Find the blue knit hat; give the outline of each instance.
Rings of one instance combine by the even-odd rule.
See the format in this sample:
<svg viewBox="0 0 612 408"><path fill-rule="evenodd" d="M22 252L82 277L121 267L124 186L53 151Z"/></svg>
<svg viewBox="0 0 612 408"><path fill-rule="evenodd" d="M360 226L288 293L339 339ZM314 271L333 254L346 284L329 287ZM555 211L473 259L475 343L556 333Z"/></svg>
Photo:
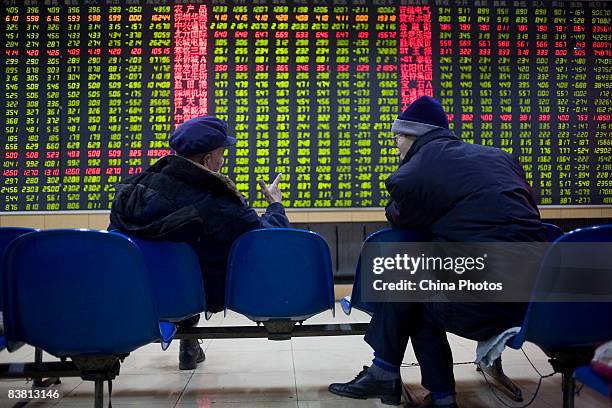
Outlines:
<svg viewBox="0 0 612 408"><path fill-rule="evenodd" d="M193 118L185 122L176 128L169 141L171 147L179 154L183 156L188 156L203 153L207 153L223 146L230 146L236 144L236 139L227 135L227 122L212 116L202 116Z"/></svg>
<svg viewBox="0 0 612 408"><path fill-rule="evenodd" d="M448 120L447 116L439 102L435 99L428 96L422 96L411 103L398 117L394 122L392 126L392 132L395 133L418 136L436 128L444 128L448 129Z"/></svg>

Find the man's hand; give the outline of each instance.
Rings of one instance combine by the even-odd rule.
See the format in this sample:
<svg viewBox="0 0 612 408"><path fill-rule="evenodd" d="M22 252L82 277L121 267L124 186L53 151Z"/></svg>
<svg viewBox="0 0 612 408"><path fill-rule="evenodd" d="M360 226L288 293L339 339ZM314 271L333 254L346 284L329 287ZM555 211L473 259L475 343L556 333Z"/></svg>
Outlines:
<svg viewBox="0 0 612 408"><path fill-rule="evenodd" d="M278 185L282 177L282 173L279 173L273 182L268 187L263 180L259 179L258 181L265 199L269 204L276 203L282 203L282 193Z"/></svg>

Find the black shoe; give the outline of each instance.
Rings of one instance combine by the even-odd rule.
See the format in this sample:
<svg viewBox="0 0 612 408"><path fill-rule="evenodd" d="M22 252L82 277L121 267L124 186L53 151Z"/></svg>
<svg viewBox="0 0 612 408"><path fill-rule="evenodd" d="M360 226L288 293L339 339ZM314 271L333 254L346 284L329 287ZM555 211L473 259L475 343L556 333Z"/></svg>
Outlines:
<svg viewBox="0 0 612 408"><path fill-rule="evenodd" d="M455 403L440 405L436 404L433 399L430 393L424 399L421 405L418 406L421 408L458 408L458 405Z"/></svg>
<svg viewBox="0 0 612 408"><path fill-rule="evenodd" d="M330 385L328 389L331 393L342 396L359 399L375 398L379 398L383 404L394 405L399 405L401 401L402 389L402 384L401 379L389 380L377 380L372 375L367 373L368 367L364 366L362 371L357 375L355 379L347 383L335 383Z"/></svg>
<svg viewBox="0 0 612 408"><path fill-rule="evenodd" d="M197 340L180 340L179 363L179 370L192 370L196 368L197 364L205 360L205 355Z"/></svg>

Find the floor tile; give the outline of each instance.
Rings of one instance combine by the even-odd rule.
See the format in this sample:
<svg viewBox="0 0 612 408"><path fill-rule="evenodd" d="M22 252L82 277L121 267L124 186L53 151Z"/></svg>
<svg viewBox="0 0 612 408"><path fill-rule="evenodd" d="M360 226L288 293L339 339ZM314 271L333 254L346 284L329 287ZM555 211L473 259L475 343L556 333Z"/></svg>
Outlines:
<svg viewBox="0 0 612 408"><path fill-rule="evenodd" d="M390 407L389 405L385 405L380 402L380 400L376 399L359 400L353 399L345 398L341 400L341 399L314 401L298 401L299 408L379 408Z"/></svg>
<svg viewBox="0 0 612 408"><path fill-rule="evenodd" d="M205 361L196 368L195 372L199 374L204 373L214 373L218 374L233 373L257 374L258 372L281 371L293 371L293 367L292 354L290 350L272 351L225 351L220 349L216 349L209 352Z"/></svg>
<svg viewBox="0 0 612 408"><path fill-rule="evenodd" d="M194 406L190 404L198 406L207 402L223 402L250 403L254 401L267 401L296 400L295 380L293 371L276 371L272 372L242 373L212 374L194 374L180 399L180 406Z"/></svg>
<svg viewBox="0 0 612 408"><path fill-rule="evenodd" d="M179 356L178 352L167 352L153 353L149 352L137 353L132 353L127 357L121 365L121 374L144 374L153 375L158 374L162 375L168 373L180 373L179 366Z"/></svg>
<svg viewBox="0 0 612 408"><path fill-rule="evenodd" d="M249 325L255 325L257 324L246 317L240 314L232 311L228 311L224 317L223 312L214 314L211 320L207 321L203 320L200 324L201 326L205 326L218 325L220 321L220 324L224 326Z"/></svg>
<svg viewBox="0 0 612 408"><path fill-rule="evenodd" d="M177 408L246 408L244 407L253 408L298 408L298 404L296 400L292 399L264 401L234 402L223 402L211 401L206 397L202 397L201 399L187 402L180 401L177 405Z"/></svg>
<svg viewBox="0 0 612 408"><path fill-rule="evenodd" d="M159 343L154 343L146 345L140 348L132 353L173 353L178 356L179 349L180 345L180 340L176 339L171 342L169 348L164 351ZM210 344L212 340L201 340L200 346L205 350Z"/></svg>
<svg viewBox="0 0 612 408"><path fill-rule="evenodd" d="M364 340L362 335L352 335L350 336L329 336L307 337L295 337L291 339L292 346L294 351L301 351L312 350L316 351L321 350L361 350L364 352L372 353L372 349Z"/></svg>
<svg viewBox="0 0 612 408"><path fill-rule="evenodd" d="M174 405L184 390L192 374L190 373L168 373L154 375L148 374L120 374L112 383L113 387L112 398L113 405L133 405L148 406L153 404L162 405ZM78 387L61 401L61 406L93 406L94 387L94 383L90 381L83 381ZM108 386L106 383L104 388L105 396L105 405L108 405Z"/></svg>
<svg viewBox="0 0 612 408"><path fill-rule="evenodd" d="M471 392L459 392L457 396L457 404L462 407L478 408L504 407L504 405L496 399L495 395L489 392L477 391ZM528 407L541 408L551 408L551 406L545 401L541 399L537 399ZM519 406L524 405L525 402L515 402L504 398L505 403L514 406Z"/></svg>
<svg viewBox="0 0 612 408"><path fill-rule="evenodd" d="M601 407L612 408L612 401L611 401L600 394L586 387L580 388L581 384L577 382L576 389L581 391L575 396L575 408L582 408ZM546 401L553 407L562 407L562 399L561 378L560 374L555 376L545 379L540 391L542 398Z"/></svg>
<svg viewBox="0 0 612 408"><path fill-rule="evenodd" d="M322 348L321 350L294 350L293 354L295 367L296 371L307 371L322 370L327 371L332 370L360 372L363 365L370 365L372 360L372 354L371 350L359 349L339 349L341 348L326 349Z"/></svg>
<svg viewBox="0 0 612 408"><path fill-rule="evenodd" d="M343 383L352 380L361 370L361 366L350 369L345 368L329 370L297 370L295 375L297 387L298 401L313 401L336 400L343 400L344 398L331 393L328 390L329 384L337 382Z"/></svg>
<svg viewBox="0 0 612 408"><path fill-rule="evenodd" d="M209 347L207 348L207 352L212 354L216 353L235 352L241 351L264 352L291 351L291 340L276 341L272 341L265 338L256 338L252 339L217 339L211 340Z"/></svg>

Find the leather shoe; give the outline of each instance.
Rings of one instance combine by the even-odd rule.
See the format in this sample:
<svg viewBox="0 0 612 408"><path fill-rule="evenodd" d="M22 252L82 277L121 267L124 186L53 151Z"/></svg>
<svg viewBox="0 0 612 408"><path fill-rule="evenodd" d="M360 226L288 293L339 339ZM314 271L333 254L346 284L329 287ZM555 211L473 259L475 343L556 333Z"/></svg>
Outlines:
<svg viewBox="0 0 612 408"><path fill-rule="evenodd" d="M368 373L368 367L364 366L362 371L357 375L355 379L347 383L333 383L328 388L331 393L342 396L358 399L376 398L380 399L383 404L394 405L399 405L401 401L402 389L402 383L401 379L387 380L378 380Z"/></svg>
<svg viewBox="0 0 612 408"><path fill-rule="evenodd" d="M435 403L430 393L424 399L421 405L419 405L419 408L458 408L458 405L455 403L439 405Z"/></svg>
<svg viewBox="0 0 612 408"><path fill-rule="evenodd" d="M180 340L179 363L179 370L192 370L196 368L197 364L205 360L205 356L204 352L200 346L198 340L195 339L191 340Z"/></svg>

